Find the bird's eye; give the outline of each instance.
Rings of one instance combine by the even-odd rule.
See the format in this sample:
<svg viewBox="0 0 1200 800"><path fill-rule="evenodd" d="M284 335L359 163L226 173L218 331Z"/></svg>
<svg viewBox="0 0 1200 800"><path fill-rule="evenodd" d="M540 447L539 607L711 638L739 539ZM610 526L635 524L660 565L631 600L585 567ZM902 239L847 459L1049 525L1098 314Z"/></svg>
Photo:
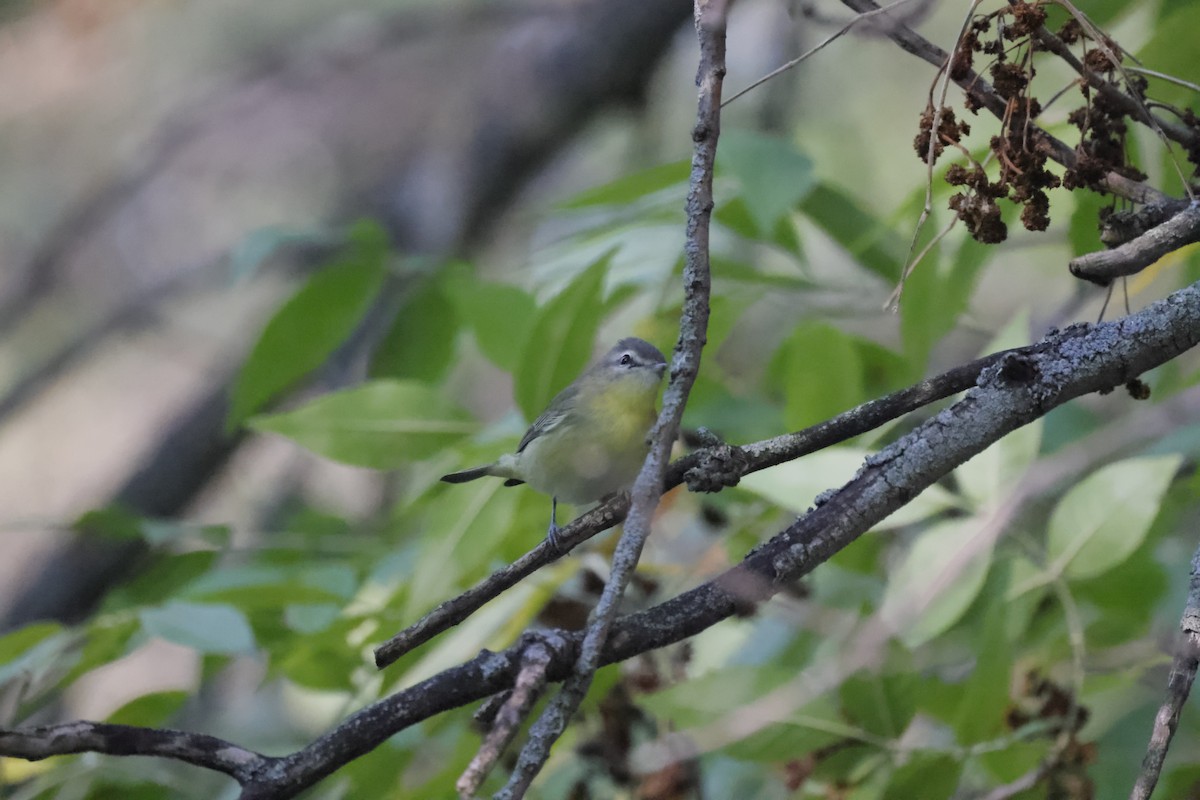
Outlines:
<svg viewBox="0 0 1200 800"><path fill-rule="evenodd" d="M632 357L627 353L622 355L619 361L620 365L625 366L629 366L632 362Z"/></svg>

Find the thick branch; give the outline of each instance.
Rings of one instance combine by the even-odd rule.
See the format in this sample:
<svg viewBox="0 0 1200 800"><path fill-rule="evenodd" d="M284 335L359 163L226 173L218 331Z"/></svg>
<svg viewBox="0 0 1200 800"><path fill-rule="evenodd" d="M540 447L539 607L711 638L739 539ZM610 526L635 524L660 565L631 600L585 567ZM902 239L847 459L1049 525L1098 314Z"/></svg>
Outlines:
<svg viewBox="0 0 1200 800"><path fill-rule="evenodd" d="M159 756L178 760L226 774L242 782L268 757L214 737L202 734L86 721L76 721L70 723L0 732L0 751L3 755L36 761L53 756L93 752L115 755Z"/></svg>
<svg viewBox="0 0 1200 800"><path fill-rule="evenodd" d="M949 472L1008 433L1076 397L1117 386L1180 355L1200 342L1200 284L1193 284L1126 318L1096 325L1077 325L1051 335L1031 348L1008 355L982 372L977 386L962 399L870 459L854 479L770 541L750 553L738 567L651 609L619 619L600 660L609 664L688 638L745 608L747 600L762 600L804 575ZM401 730L437 714L511 688L521 665L524 642L499 654L488 652L363 709L301 751L267 762L245 788L243 799L292 797ZM546 669L549 680L562 680L573 666L581 636L571 633ZM0 755L29 756L28 739L37 730L0 733ZM13 733L21 736L22 748L14 747Z"/></svg>
<svg viewBox="0 0 1200 800"><path fill-rule="evenodd" d="M885 397L873 400L806 429L739 447L736 461L717 458L717 448L705 448L671 463L664 486L670 489L686 481L696 489L712 491L718 486L735 485L744 475L786 462L858 436L913 411L974 386L981 371L1011 351L1000 352L960 366ZM382 669L435 636L462 622L487 602L562 555L544 541L519 559L489 576L472 588L440 605L375 649L376 666ZM559 533L565 552L622 521L629 509L629 497L619 496L578 518Z"/></svg>
<svg viewBox="0 0 1200 800"><path fill-rule="evenodd" d="M1192 203L1166 221L1132 240L1114 248L1085 254L1069 261L1069 269L1073 275L1103 286L1109 285L1115 278L1134 274L1151 265L1167 254L1189 244L1200 241L1200 204Z"/></svg>
<svg viewBox="0 0 1200 800"><path fill-rule="evenodd" d="M1192 557L1189 590L1180 625L1182 637L1178 645L1168 680L1166 696L1156 715L1146 754L1143 760L1140 772L1130 796L1131 800L1149 800L1157 783L1173 736L1178 726L1181 710L1189 695L1200 665L1200 548Z"/></svg>

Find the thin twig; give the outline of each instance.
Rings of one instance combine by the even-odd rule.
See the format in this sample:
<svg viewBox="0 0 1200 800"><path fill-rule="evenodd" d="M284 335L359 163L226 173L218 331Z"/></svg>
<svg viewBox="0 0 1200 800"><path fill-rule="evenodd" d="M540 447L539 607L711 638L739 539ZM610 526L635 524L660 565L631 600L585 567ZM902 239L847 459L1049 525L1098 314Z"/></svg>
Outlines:
<svg viewBox="0 0 1200 800"><path fill-rule="evenodd" d="M552 660L553 654L544 637L538 636L522 653L522 665L515 680L513 688L497 712L490 728L477 753L456 783L456 789L462 798L472 798L514 737L547 683L547 670ZM557 643L561 648L561 638L551 632Z"/></svg>
<svg viewBox="0 0 1200 800"><path fill-rule="evenodd" d="M817 53L847 33L859 23L880 14L886 13L915 0L896 0L892 4L874 10L858 14L839 29L821 42L804 53L766 74L730 96L721 103L722 109L726 106L770 80L790 70Z"/></svg>
<svg viewBox="0 0 1200 800"><path fill-rule="evenodd" d="M496 800L516 800L523 797L587 693L598 667L622 598L639 560L663 489L670 456L690 390L696 378L705 341L710 308L709 227L713 205L713 171L720 126L721 91L725 74L725 45L727 0L695 0L694 15L700 50L698 112L692 136L694 144L687 208L687 223L683 277L685 296L679 340L676 346L662 411L650 436L652 446L632 490L630 510L612 560L609 577L581 645L572 673L532 727L507 785L495 795Z"/></svg>
<svg viewBox="0 0 1200 800"><path fill-rule="evenodd" d="M1178 726L1181 710L1189 695L1200 665L1200 548L1197 548L1191 561L1189 589L1180 625L1182 638L1177 647L1168 681L1166 696L1155 717L1152 732L1139 774L1129 800L1149 800L1158 780L1173 736Z"/></svg>

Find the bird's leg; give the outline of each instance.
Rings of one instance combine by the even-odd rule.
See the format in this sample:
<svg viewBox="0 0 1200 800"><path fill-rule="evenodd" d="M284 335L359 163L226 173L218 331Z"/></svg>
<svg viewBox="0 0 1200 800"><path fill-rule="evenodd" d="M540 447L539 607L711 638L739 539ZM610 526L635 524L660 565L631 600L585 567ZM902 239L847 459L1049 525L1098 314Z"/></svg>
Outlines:
<svg viewBox="0 0 1200 800"><path fill-rule="evenodd" d="M564 553L559 536L560 529L557 523L557 497L552 495L552 510L551 519L547 534L547 539L552 549L556 552L560 554Z"/></svg>

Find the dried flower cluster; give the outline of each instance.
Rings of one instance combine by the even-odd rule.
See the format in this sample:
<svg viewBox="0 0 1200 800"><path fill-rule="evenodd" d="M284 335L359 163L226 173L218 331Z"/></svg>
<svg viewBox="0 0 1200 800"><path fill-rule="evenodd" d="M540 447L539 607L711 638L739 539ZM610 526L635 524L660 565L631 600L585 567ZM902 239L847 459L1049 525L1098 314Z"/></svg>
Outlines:
<svg viewBox="0 0 1200 800"><path fill-rule="evenodd" d="M1114 40L1072 16L1053 34L1045 28L1048 0L1014 1L990 13L977 15L966 28L948 66L951 79L966 84L965 108L974 114L980 107L980 96L970 91L976 73L987 74L995 94L1005 102L1000 131L989 139L989 159L999 165L990 179L985 164L975 159L962 141L971 130L965 122L957 121L951 108L929 105L924 109L914 146L921 159L936 161L947 145L957 148L968 162L952 166L946 171L946 182L963 190L950 197L949 206L977 240L987 243L1001 242L1008 236L999 201L1006 200L1022 207L1021 221L1026 230L1045 230L1050 223L1048 191L1060 186L1105 191L1104 180L1111 173L1139 182L1146 176L1129 161L1126 143L1129 122L1137 109L1145 109L1146 80L1119 69L1125 51ZM1082 76L1076 81L1084 102L1067 117L1080 133L1072 164L1058 176L1047 167L1055 151L1051 138L1035 123L1044 104L1032 93L1036 57L1069 53L1071 47L1082 50L1075 65ZM1185 148L1192 164L1200 164L1200 138ZM1189 112L1177 112L1184 124L1200 134L1199 121ZM1087 80L1098 76L1106 80L1113 91L1097 91Z"/></svg>

